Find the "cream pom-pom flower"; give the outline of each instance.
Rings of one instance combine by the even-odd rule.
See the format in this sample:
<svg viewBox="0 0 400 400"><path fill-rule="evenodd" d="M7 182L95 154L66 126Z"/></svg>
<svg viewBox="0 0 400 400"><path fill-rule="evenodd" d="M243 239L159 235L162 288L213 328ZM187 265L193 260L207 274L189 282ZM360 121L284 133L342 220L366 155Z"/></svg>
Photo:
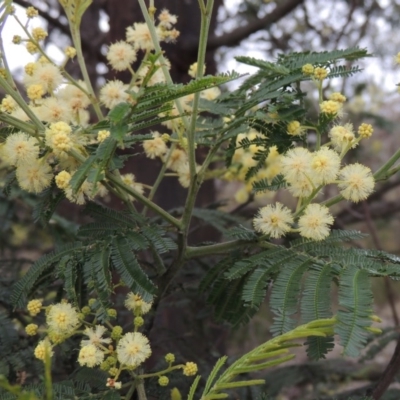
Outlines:
<svg viewBox="0 0 400 400"><path fill-rule="evenodd" d="M81 366L86 366L91 368L97 365L101 364L104 358L104 353L98 348L93 344L89 344L82 347L79 352L78 361Z"/></svg>
<svg viewBox="0 0 400 400"><path fill-rule="evenodd" d="M49 186L50 186L53 176L51 168L43 159L35 159L26 162L22 162L18 164L17 168L16 173L17 180L20 187L25 190L32 193L39 193Z"/></svg>
<svg viewBox="0 0 400 400"><path fill-rule="evenodd" d="M313 154L311 167L314 173L313 176L313 180L318 184L328 184L334 182L338 174L340 167L341 160L338 154L334 151L326 147L322 147L322 148L314 153Z"/></svg>
<svg viewBox="0 0 400 400"><path fill-rule="evenodd" d="M80 323L78 313L75 308L73 308L71 304L67 303L57 303L59 304L52 305L46 317L47 324L52 331L64 335L68 335L73 333L75 329L79 327Z"/></svg>
<svg viewBox="0 0 400 400"><path fill-rule="evenodd" d="M136 60L137 56L135 49L129 44L123 41L120 41L113 44L109 47L107 55L107 59L112 68L117 71L122 71L127 69Z"/></svg>
<svg viewBox="0 0 400 400"><path fill-rule="evenodd" d="M57 98L64 101L71 110L75 113L88 107L91 103L89 97L80 88L75 86L71 84L67 84L57 92ZM85 90L87 90L86 85L83 81L78 81L79 85Z"/></svg>
<svg viewBox="0 0 400 400"><path fill-rule="evenodd" d="M152 302L145 302L140 295L130 292L130 294L129 292L125 301L125 306L128 310L137 311L142 315L148 313L152 306Z"/></svg>
<svg viewBox="0 0 400 400"><path fill-rule="evenodd" d="M127 102L129 99L129 95L126 91L129 87L120 80L114 80L110 81L103 86L100 91L100 101L104 104L106 108L111 109L121 102Z"/></svg>
<svg viewBox="0 0 400 400"><path fill-rule="evenodd" d="M257 215L253 220L253 224L256 231L269 235L273 238L279 238L283 236L291 230L291 225L293 222L292 212L278 201L275 205L268 205L260 209Z"/></svg>
<svg viewBox="0 0 400 400"><path fill-rule="evenodd" d="M304 198L310 196L314 190L317 186L317 182L312 181L309 177L305 176L293 181L289 183L291 184L287 187L288 190L294 197L299 198Z"/></svg>
<svg viewBox="0 0 400 400"><path fill-rule="evenodd" d="M312 158L312 154L306 149L302 147L298 147L290 150L281 158L280 163L281 167L281 171L285 178L287 182L291 183L308 176L312 173L311 168Z"/></svg>
<svg viewBox="0 0 400 400"><path fill-rule="evenodd" d="M153 139L143 141L143 148L147 157L151 159L155 159L157 157L161 157L167 152L168 148L165 141L164 140L161 136L159 132L152 132Z"/></svg>
<svg viewBox="0 0 400 400"><path fill-rule="evenodd" d="M331 139L333 147L339 152L340 152L349 147L355 147L357 144L354 133L353 128L353 124L347 123L342 126L338 125L334 126L329 132L329 136Z"/></svg>
<svg viewBox="0 0 400 400"><path fill-rule="evenodd" d="M14 133L8 136L5 142L2 152L4 154L4 158L7 163L11 165L16 165L22 162L26 162L28 163L38 158L40 149L38 145L39 144L37 139L27 134L28 133L18 132L19 133Z"/></svg>
<svg viewBox="0 0 400 400"><path fill-rule="evenodd" d="M53 97L49 97L42 100L41 104L38 108L36 113L40 120L52 123L60 121L65 121L69 122L73 119L72 110L68 106L66 102L60 99Z"/></svg>
<svg viewBox="0 0 400 400"><path fill-rule="evenodd" d="M328 208L322 205L316 204L314 203L307 206L305 210L303 215L299 219L298 223L300 234L301 236L317 241L322 240L328 236L330 232L330 225L332 225L334 221L333 217L330 213Z"/></svg>
<svg viewBox="0 0 400 400"><path fill-rule="evenodd" d="M132 44L136 50L140 49L145 50L153 50L154 47L149 29L146 23L134 23L132 27L128 27L126 31L126 41Z"/></svg>
<svg viewBox="0 0 400 400"><path fill-rule="evenodd" d="M60 86L63 81L63 77L58 67L52 64L48 63L42 64L38 63L34 69L31 75L26 74L24 78L24 82L27 87L34 84L41 84L45 92L52 92L56 90Z"/></svg>
<svg viewBox="0 0 400 400"><path fill-rule="evenodd" d="M348 165L342 169L339 173L339 181L338 185L341 190L340 192L344 198L353 202L358 202L367 199L373 190L375 185L375 181L370 168L358 163Z"/></svg>
<svg viewBox="0 0 400 400"><path fill-rule="evenodd" d="M136 367L142 363L148 358L149 358L152 352L147 337L142 334L138 332L129 332L124 335L120 340L118 344L116 349L118 361L123 365L130 367Z"/></svg>

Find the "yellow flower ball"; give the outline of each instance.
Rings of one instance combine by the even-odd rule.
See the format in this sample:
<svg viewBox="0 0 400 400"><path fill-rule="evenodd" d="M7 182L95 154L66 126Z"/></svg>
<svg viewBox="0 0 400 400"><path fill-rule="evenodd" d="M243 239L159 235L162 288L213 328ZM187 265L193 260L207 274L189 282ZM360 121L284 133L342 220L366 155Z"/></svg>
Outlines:
<svg viewBox="0 0 400 400"><path fill-rule="evenodd" d="M192 376L197 374L198 370L197 364L193 362L187 362L184 367L183 370L183 374L187 376Z"/></svg>

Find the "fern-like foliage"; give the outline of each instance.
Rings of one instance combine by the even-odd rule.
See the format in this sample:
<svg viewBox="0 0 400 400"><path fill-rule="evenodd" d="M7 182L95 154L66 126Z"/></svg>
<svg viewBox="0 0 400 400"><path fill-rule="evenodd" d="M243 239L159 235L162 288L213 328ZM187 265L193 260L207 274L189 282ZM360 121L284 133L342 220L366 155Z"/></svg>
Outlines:
<svg viewBox="0 0 400 400"><path fill-rule="evenodd" d="M260 149L253 157L257 164L246 171L246 179L252 179L265 164L269 150L273 146L277 146L278 152L282 154L293 145L293 140L302 141L301 137L290 136L287 131L287 124L292 121L300 121L301 125L313 126L307 119L307 110L304 106L304 99L305 93L302 92L300 82L310 80L309 76L303 74L302 66L309 63L315 66L320 66L328 69L327 79L351 76L361 70L356 66L347 67L346 60L356 60L370 56L365 49L354 48L324 52L312 52L294 53L287 55L279 55L275 62L270 62L249 57L241 56L236 58L238 61L258 68L257 72L244 81L238 90L229 95L220 98L219 103L223 105L216 113L223 113L230 109L235 109L235 118L228 125L224 132L223 139L231 141L226 155L226 164L230 166L235 150L239 147L247 147L251 144L258 144ZM277 181L272 183L265 180L252 182L255 191L276 190L286 185L281 176ZM256 143L258 139L252 141L245 139L238 144L236 138L238 133L248 132L249 128L255 129L262 138L262 143ZM334 117L321 114L318 126L319 133L326 130Z"/></svg>
<svg viewBox="0 0 400 400"><path fill-rule="evenodd" d="M29 297L35 290L48 284L57 278L61 278L64 282L64 288L69 298L78 305L82 303L81 293L84 286L96 295L95 307L99 319L103 320L107 318L106 310L110 305L109 301L113 288L111 273L114 269L123 282L133 291L141 295L146 301L150 301L155 293L156 288L148 276L149 271L145 264L141 262L140 257L141 252L150 249L159 254L166 253L176 248L176 244L171 240L163 229L138 213L130 212L119 212L93 204L89 204L86 211L93 217L94 222L81 226L77 233L78 239L69 244L58 247L52 252L37 260L22 279L15 284L11 299L14 305L22 308Z"/></svg>
<svg viewBox="0 0 400 400"><path fill-rule="evenodd" d="M304 238L292 241L288 247L269 245L271 248L244 258L239 250L224 259L208 273L199 290L209 290L209 303L215 306L218 318L223 318L234 324L245 322L259 307L265 297L268 286L272 283L270 307L276 316L271 329L275 335L280 335L294 328L298 322L299 312L304 323L315 319L332 317L330 292L333 284L339 284L338 297L340 309L337 315L338 322L335 333L339 334L346 355L356 356L360 348L365 345L368 332L367 328L371 325L372 303L372 294L370 283L370 276L386 276L397 277L399 273L399 261L397 257L377 251L350 248L343 252L343 242L362 238L364 235L356 231L332 231L331 235L323 242L313 242ZM323 357L333 346L331 337L308 339L308 353L313 360ZM239 291L241 295L241 302L237 301ZM250 244L251 235L247 235Z"/></svg>

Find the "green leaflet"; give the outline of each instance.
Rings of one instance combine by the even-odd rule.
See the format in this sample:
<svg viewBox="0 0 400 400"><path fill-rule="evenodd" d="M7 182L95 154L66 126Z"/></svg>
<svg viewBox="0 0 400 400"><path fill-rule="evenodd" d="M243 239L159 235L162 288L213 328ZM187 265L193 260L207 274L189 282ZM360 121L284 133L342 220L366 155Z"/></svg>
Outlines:
<svg viewBox="0 0 400 400"><path fill-rule="evenodd" d="M70 256L82 250L82 242L76 242L74 243L65 245L42 257L37 260L23 277L14 286L11 298L11 303L18 307L24 307L26 300L34 286L35 286L43 275L57 262L64 256Z"/></svg>
<svg viewBox="0 0 400 400"><path fill-rule="evenodd" d="M308 273L305 279L303 294L301 301L301 316L303 322L309 322L316 319L329 318L332 316L331 304L332 300L331 293L331 288L333 272L331 264L327 263L322 265L314 264L312 268ZM317 360L324 357L334 346L333 337L318 337L312 336L307 339L307 354L311 360Z"/></svg>
<svg viewBox="0 0 400 400"><path fill-rule="evenodd" d="M371 321L369 317L372 313L372 295L371 284L368 272L355 265L349 264L344 270L341 276L339 290L339 304L340 308L337 315L338 322L335 331L340 337L341 344L343 347L343 354L355 357L359 354L359 350L365 345L366 341L367 332L365 328L371 326Z"/></svg>
<svg viewBox="0 0 400 400"><path fill-rule="evenodd" d="M134 293L138 293L144 300L148 302L152 300L152 296L155 292L155 287L141 268L135 256L130 249L128 241L123 238L117 238L112 241L111 256L112 263L115 268L124 282Z"/></svg>
<svg viewBox="0 0 400 400"><path fill-rule="evenodd" d="M291 317L298 312L298 298L300 293L302 277L304 273L310 265L311 261L304 258L300 263L298 260L291 260L286 263L274 283L271 295L271 308L275 315L274 322L271 329L274 335L280 335L294 328L296 321Z"/></svg>

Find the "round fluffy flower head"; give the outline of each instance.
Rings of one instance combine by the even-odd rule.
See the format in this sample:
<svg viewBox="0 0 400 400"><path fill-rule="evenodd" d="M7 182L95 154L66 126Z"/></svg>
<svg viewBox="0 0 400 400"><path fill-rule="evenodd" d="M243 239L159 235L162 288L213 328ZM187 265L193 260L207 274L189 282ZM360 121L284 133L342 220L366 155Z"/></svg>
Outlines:
<svg viewBox="0 0 400 400"><path fill-rule="evenodd" d="M21 43L22 41L22 37L18 35L14 35L12 39L12 43L17 45Z"/></svg>
<svg viewBox="0 0 400 400"><path fill-rule="evenodd" d="M269 235L273 238L278 238L284 235L291 230L291 226L290 226L293 222L293 218L291 212L288 208L278 202L274 205L268 205L260 209L258 215L254 218L253 223L255 230L262 233Z"/></svg>
<svg viewBox="0 0 400 400"><path fill-rule="evenodd" d="M186 153L183 149L175 148L172 152L167 162L167 168L168 168L174 171L177 171L179 167L189 161Z"/></svg>
<svg viewBox="0 0 400 400"><path fill-rule="evenodd" d="M34 69L31 76L27 74L24 78L25 84L28 86L32 84L41 84L46 92L52 92L62 83L63 79L62 75L58 67L49 63L44 64L38 64Z"/></svg>
<svg viewBox="0 0 400 400"><path fill-rule="evenodd" d="M38 325L36 324L28 324L25 329L25 332L30 336L35 336L37 334L38 330Z"/></svg>
<svg viewBox="0 0 400 400"><path fill-rule="evenodd" d="M315 67L313 74L316 79L321 80L321 81L327 77L328 73L327 69L322 67L317 67L316 69Z"/></svg>
<svg viewBox="0 0 400 400"><path fill-rule="evenodd" d="M40 360L45 361L46 356L46 352L48 354L50 358L53 356L52 346L49 340L47 338L39 342L34 351L34 356Z"/></svg>
<svg viewBox="0 0 400 400"><path fill-rule="evenodd" d="M314 67L313 65L308 63L309 64L306 64L302 66L302 70L303 74L308 75L312 75L314 72Z"/></svg>
<svg viewBox="0 0 400 400"><path fill-rule="evenodd" d="M308 176L304 176L290 182L290 187L289 185L288 190L294 197L298 198L302 198L310 196L315 188L317 184L317 183L312 180Z"/></svg>
<svg viewBox="0 0 400 400"><path fill-rule="evenodd" d="M68 106L70 108L76 113L86 108L90 105L90 100L86 94L79 88L71 84L68 84L60 90L57 93L58 98L64 101ZM87 89L85 83L79 80L79 84L83 89Z"/></svg>
<svg viewBox="0 0 400 400"><path fill-rule="evenodd" d="M80 324L78 313L69 303L59 303L52 306L46 317L46 321L50 329L61 334L72 334L73 332Z"/></svg>
<svg viewBox="0 0 400 400"><path fill-rule="evenodd" d="M129 332L124 335L120 340L118 344L116 349L118 360L121 364L126 366L135 368L146 360L151 354L151 349L147 337L142 334L138 332Z"/></svg>
<svg viewBox="0 0 400 400"><path fill-rule="evenodd" d="M284 175L286 180L290 183L294 182L309 175L311 171L312 154L306 149L302 147L298 147L288 151L280 160L281 170L282 174Z"/></svg>
<svg viewBox="0 0 400 400"><path fill-rule="evenodd" d="M136 311L141 315L146 314L151 309L152 305L152 303L145 302L140 295L129 292L125 301L125 307L129 310Z"/></svg>
<svg viewBox="0 0 400 400"><path fill-rule="evenodd" d="M301 135L304 131L304 128L302 128L300 122L298 121L292 121L288 124L287 129L287 133L292 136L297 136Z"/></svg>
<svg viewBox="0 0 400 400"><path fill-rule="evenodd" d="M51 168L43 159L35 159L29 161L18 163L16 173L17 180L20 187L28 192L35 193L39 193L49 186L50 186L53 176Z"/></svg>
<svg viewBox="0 0 400 400"><path fill-rule="evenodd" d="M373 128L371 124L363 123L359 126L358 131L358 133L360 137L364 138L368 138L372 136L373 130Z"/></svg>
<svg viewBox="0 0 400 400"><path fill-rule="evenodd" d="M336 101L331 100L327 100L320 103L320 108L321 112L330 116L334 116L341 113L342 108L342 104Z"/></svg>
<svg viewBox="0 0 400 400"><path fill-rule="evenodd" d="M339 92L334 92L329 96L329 100L335 101L340 103L344 103L346 101L346 97L342 94Z"/></svg>
<svg viewBox="0 0 400 400"><path fill-rule="evenodd" d="M111 343L111 339L109 338L104 338L102 337L105 333L107 330L104 326L100 325L96 325L93 329L88 327L84 330L83 334L89 337L89 339L85 339L81 341L81 346L85 346L92 345L98 347L102 344L107 344Z"/></svg>
<svg viewBox="0 0 400 400"><path fill-rule="evenodd" d="M313 177L314 181L318 184L325 184L332 183L336 178L340 168L341 161L339 155L334 151L326 147L322 147L322 148L313 154L312 162L311 167L314 172Z"/></svg>
<svg viewBox="0 0 400 400"><path fill-rule="evenodd" d="M135 49L129 44L123 41L120 41L113 44L109 47L107 55L107 59L112 68L117 71L121 71L125 70L135 61L137 57Z"/></svg>
<svg viewBox="0 0 400 400"><path fill-rule="evenodd" d="M106 130L100 130L97 135L97 139L99 143L100 143L107 139L110 135L110 131Z"/></svg>
<svg viewBox="0 0 400 400"><path fill-rule="evenodd" d="M329 135L331 139L333 147L340 152L349 147L356 147L356 142L352 124L348 123L342 126L339 125L335 126L330 130Z"/></svg>
<svg viewBox="0 0 400 400"><path fill-rule="evenodd" d="M31 316L35 316L39 314L41 310L42 306L42 301L37 299L36 299L28 302L27 307L27 309L29 313Z"/></svg>
<svg viewBox="0 0 400 400"><path fill-rule="evenodd" d="M103 86L100 91L100 101L104 104L106 108L111 109L115 107L118 104L122 102L127 102L129 99L129 94L125 92L129 87L119 80L110 81Z"/></svg>
<svg viewBox="0 0 400 400"><path fill-rule="evenodd" d="M42 98L45 92L43 86L40 84L32 84L34 85L30 85L27 89L27 95L30 100L38 100Z"/></svg>
<svg viewBox="0 0 400 400"><path fill-rule="evenodd" d="M146 140L143 142L143 146L146 156L151 159L155 159L157 157L161 157L167 152L168 148L165 141L159 132L152 132L153 139L150 140Z"/></svg>
<svg viewBox="0 0 400 400"><path fill-rule="evenodd" d="M9 135L6 140L3 149L3 153L5 156L5 161L11 165L17 165L22 162L23 163L27 162L28 163L38 158L39 152L39 148L37 139L23 132L19 132Z"/></svg>
<svg viewBox="0 0 400 400"><path fill-rule="evenodd" d="M47 97L41 101L41 106L35 109L36 114L40 120L52 123L57 122L62 120L67 121L71 121L73 115L71 110L64 101L54 97Z"/></svg>
<svg viewBox="0 0 400 400"><path fill-rule="evenodd" d="M196 374L198 370L197 364L193 362L187 362L184 367L183 370L183 374L187 376L192 376L196 375Z"/></svg>
<svg viewBox="0 0 400 400"><path fill-rule="evenodd" d="M1 102L0 111L8 113L11 113L16 110L18 106L14 99L9 95L6 95L2 100Z"/></svg>
<svg viewBox="0 0 400 400"><path fill-rule="evenodd" d="M159 22L159 26L160 26L166 29L171 29L173 25L175 25L177 22L177 16L175 15L170 14L168 10L167 9L163 9L159 15L158 18Z"/></svg>
<svg viewBox="0 0 400 400"><path fill-rule="evenodd" d="M100 350L94 345L92 343L81 348L80 353L79 351L78 361L81 366L86 366L90 368L91 368L97 365L101 364L104 358L104 353Z"/></svg>
<svg viewBox="0 0 400 400"><path fill-rule="evenodd" d="M341 170L339 174L339 178L340 183L338 185L341 190L340 192L344 198L353 202L358 202L366 199L372 192L374 188L375 182L370 168L358 163L348 165Z"/></svg>
<svg viewBox="0 0 400 400"><path fill-rule="evenodd" d="M128 27L126 31L126 42L131 43L136 50L140 49L145 50L153 50L154 47L149 29L146 23L134 23L132 27Z"/></svg>
<svg viewBox="0 0 400 400"><path fill-rule="evenodd" d="M324 206L314 203L307 206L303 215L299 219L298 223L301 236L317 241L322 240L328 236L330 231L330 225L332 225L334 221L333 217L330 213L328 208Z"/></svg>
<svg viewBox="0 0 400 400"><path fill-rule="evenodd" d="M71 177L70 173L64 170L57 174L55 178L55 182L58 188L62 189L63 190L67 188L69 184Z"/></svg>

